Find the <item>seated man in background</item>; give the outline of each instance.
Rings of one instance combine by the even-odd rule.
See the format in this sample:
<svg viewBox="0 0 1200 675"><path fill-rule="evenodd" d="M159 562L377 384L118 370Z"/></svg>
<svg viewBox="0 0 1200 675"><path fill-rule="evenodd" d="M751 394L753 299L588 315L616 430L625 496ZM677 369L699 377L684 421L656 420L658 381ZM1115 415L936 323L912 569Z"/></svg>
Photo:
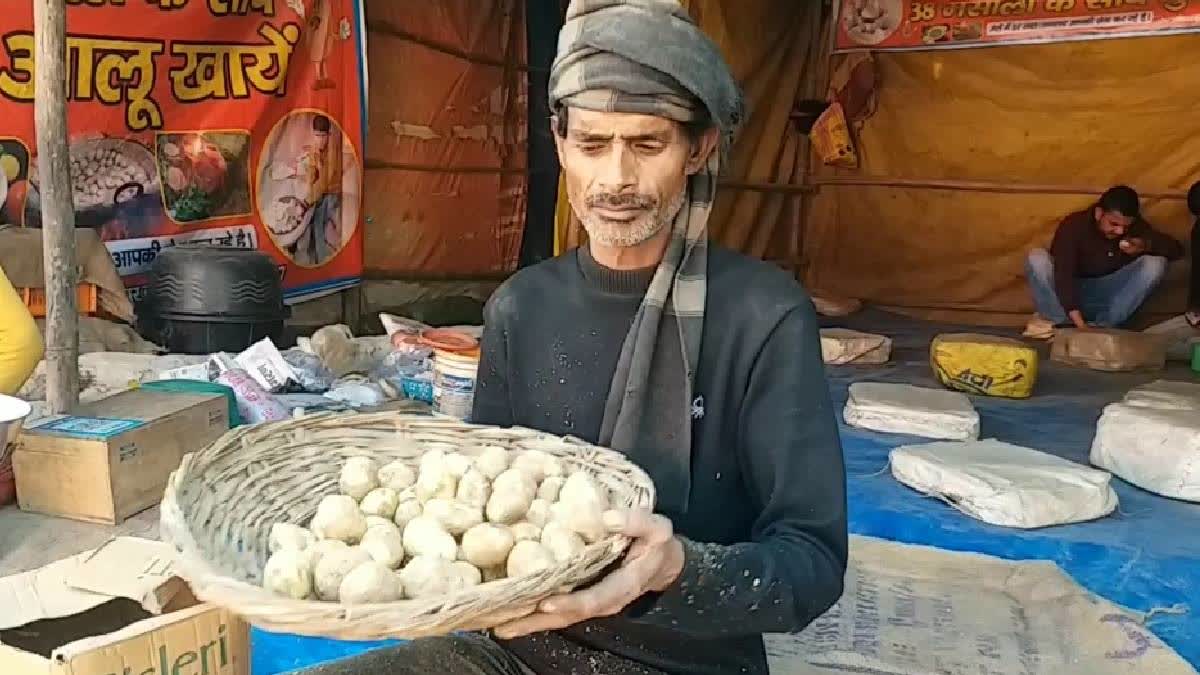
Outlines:
<svg viewBox="0 0 1200 675"><path fill-rule="evenodd" d="M37 365L43 354L42 338L37 326L25 303L2 270L0 270L0 394L13 395L22 387Z"/></svg>
<svg viewBox="0 0 1200 675"><path fill-rule="evenodd" d="M1200 181L1191 186L1188 193L1187 202L1190 213L1196 219L1193 224L1191 235L1191 264L1189 280L1189 299L1188 310L1186 315L1188 323L1193 327L1200 328L1200 262L1197 261L1197 257L1200 253Z"/></svg>
<svg viewBox="0 0 1200 675"><path fill-rule="evenodd" d="M1094 207L1067 216L1059 225L1049 251L1037 248L1028 254L1026 272L1038 314L1030 322L1025 333L1026 337L1050 338L1058 325L1085 330L1091 327L1120 327L1132 316L1162 280L1169 261L1181 258L1184 253L1181 243L1169 236L1156 231L1141 218L1139 196L1128 186L1117 186L1106 191Z"/></svg>

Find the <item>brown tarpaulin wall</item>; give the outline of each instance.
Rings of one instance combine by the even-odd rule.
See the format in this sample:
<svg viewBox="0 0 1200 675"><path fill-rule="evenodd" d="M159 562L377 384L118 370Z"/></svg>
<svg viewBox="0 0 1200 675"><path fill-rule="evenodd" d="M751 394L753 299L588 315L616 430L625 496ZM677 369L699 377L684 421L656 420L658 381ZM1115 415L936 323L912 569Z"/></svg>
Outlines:
<svg viewBox="0 0 1200 675"><path fill-rule="evenodd" d="M819 95L818 76L828 62L822 37L822 2L790 0L686 0L682 2L704 31L718 44L745 91L750 115L732 154L731 164L724 171L710 226L714 240L757 257L784 260L796 257L799 249L799 211L802 203L795 193L764 192L763 184L802 184L808 141L794 131L788 118L797 95ZM578 245L583 238L582 230L570 215L565 197L560 189L557 248L560 252Z"/></svg>
<svg viewBox="0 0 1200 675"><path fill-rule="evenodd" d="M526 73L525 0L372 0L366 4L369 71L369 123L365 179L365 270L368 276L391 278L502 276L516 269L525 214Z"/></svg>
<svg viewBox="0 0 1200 675"><path fill-rule="evenodd" d="M1179 192L1200 177L1200 118L1195 111L1200 61L1187 56L1200 53L1200 35L953 51L877 54L882 82L878 110L858 135L862 167L857 173L821 168L817 176L848 175L988 181L1017 187L1014 194L860 186L823 186L814 199L804 238L805 281L811 289L902 308L921 315L991 323L1019 322L1032 308L1023 278L1023 256L1030 247L1047 245L1059 218L1094 202L1094 194L1024 194L1019 185L1054 184L1099 189L1124 181L1144 191ZM1152 199L1145 203L1150 222L1186 241L1191 222L1180 199ZM1180 264L1147 309L1180 312L1185 304L1184 264Z"/></svg>
<svg viewBox="0 0 1200 675"><path fill-rule="evenodd" d="M796 98L823 97L828 44L820 3L783 0L684 0L684 4L722 49L746 92L751 114L720 188L712 225L713 239L756 256L783 261L802 258L802 278L814 292L857 298L925 316L988 323L1014 323L1032 310L1021 271L1026 250L1046 244L1064 214L1085 207L1107 186L1125 181L1146 192L1179 193L1200 176L1200 117L1193 112L1200 62L1181 57L1200 52L1200 35L877 55L881 86L877 110L858 136L862 167L853 173L816 166L814 181L835 177L985 181L991 191L825 185L808 197L762 189L764 184L803 184L808 143L793 130L787 116ZM366 263L368 275L389 277L504 275L516 266L524 222L526 126L524 0L442 0L427 3L369 2L371 100L366 182ZM1147 215L1161 228L1183 239L1190 225L1181 199L1146 199ZM1185 301L1182 264L1148 308L1155 312L1180 311ZM557 250L577 245L582 237L561 198ZM1065 194L1041 194L1024 188L1032 184L1080 187Z"/></svg>

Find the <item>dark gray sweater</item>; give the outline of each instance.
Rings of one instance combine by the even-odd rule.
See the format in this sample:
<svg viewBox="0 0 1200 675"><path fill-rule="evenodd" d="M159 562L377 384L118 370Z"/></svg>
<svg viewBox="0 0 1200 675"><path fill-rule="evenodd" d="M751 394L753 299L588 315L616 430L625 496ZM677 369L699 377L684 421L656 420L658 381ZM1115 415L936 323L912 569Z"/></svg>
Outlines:
<svg viewBox="0 0 1200 675"><path fill-rule="evenodd" d="M696 386L703 414L693 422L692 489L686 514L666 513L685 542L686 563L682 575L668 591L643 597L622 615L502 644L539 674L642 673L768 673L761 634L801 630L840 598L847 557L845 476L836 421L823 372L816 315L809 297L786 273L772 266L714 246L709 252L707 309ZM596 442L612 375L624 339L654 270L619 272L601 267L585 252L573 252L522 271L502 286L488 304L473 422L506 426L517 425Z"/></svg>

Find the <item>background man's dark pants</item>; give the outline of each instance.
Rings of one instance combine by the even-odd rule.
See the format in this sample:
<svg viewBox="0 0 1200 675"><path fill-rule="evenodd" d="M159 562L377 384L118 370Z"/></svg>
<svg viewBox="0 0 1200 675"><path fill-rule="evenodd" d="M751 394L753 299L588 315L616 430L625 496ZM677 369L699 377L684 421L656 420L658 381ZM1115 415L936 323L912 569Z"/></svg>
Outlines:
<svg viewBox="0 0 1200 675"><path fill-rule="evenodd" d="M1189 310L1200 311L1200 220L1197 220L1192 229L1190 254L1191 258Z"/></svg>
<svg viewBox="0 0 1200 675"><path fill-rule="evenodd" d="M397 647L377 650L300 671L298 675L534 675L527 667L493 641L478 635L457 636L420 639Z"/></svg>

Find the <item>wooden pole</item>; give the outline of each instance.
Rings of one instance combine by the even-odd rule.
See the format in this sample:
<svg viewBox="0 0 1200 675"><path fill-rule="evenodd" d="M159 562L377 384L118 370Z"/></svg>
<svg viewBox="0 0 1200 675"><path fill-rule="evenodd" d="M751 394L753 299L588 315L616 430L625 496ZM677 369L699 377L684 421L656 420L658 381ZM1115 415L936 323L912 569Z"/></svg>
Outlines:
<svg viewBox="0 0 1200 675"><path fill-rule="evenodd" d="M78 319L76 301L77 270L75 246L75 219L69 161L66 86L67 82L65 0L34 0L35 64L35 112L43 237L43 254L47 308L45 338L47 402L53 413L65 413L78 403Z"/></svg>

